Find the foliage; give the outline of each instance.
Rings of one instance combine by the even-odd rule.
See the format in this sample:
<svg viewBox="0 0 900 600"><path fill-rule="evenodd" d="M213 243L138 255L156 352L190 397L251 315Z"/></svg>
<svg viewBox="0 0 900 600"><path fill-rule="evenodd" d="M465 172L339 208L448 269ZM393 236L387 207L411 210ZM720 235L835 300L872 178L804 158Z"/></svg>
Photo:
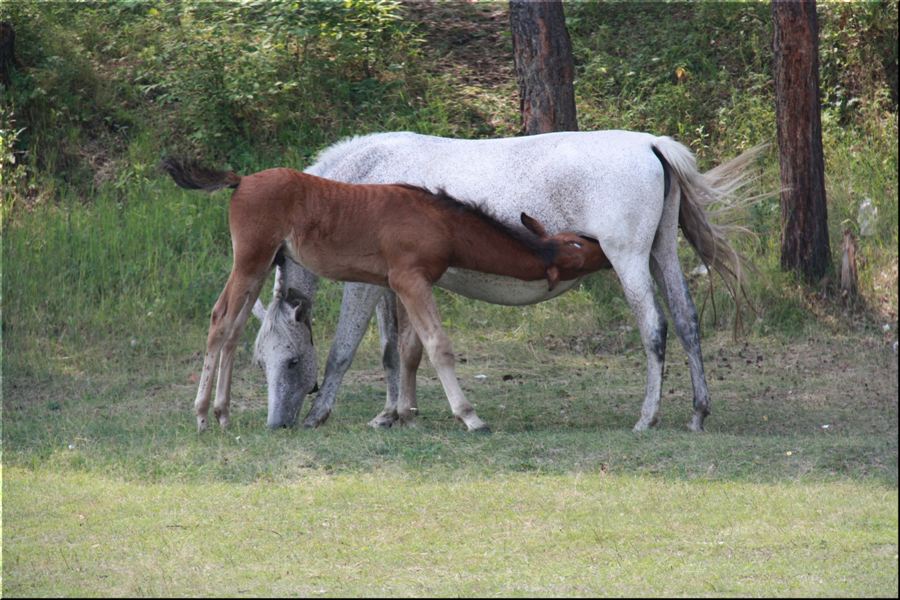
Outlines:
<svg viewBox="0 0 900 600"><path fill-rule="evenodd" d="M3 4L3 16L16 25L23 66L6 95L29 128L22 143L38 173L63 175L78 186L91 180L77 169L93 166L75 161L76 148L112 137L128 142L138 130L154 132L154 145L149 150L157 155L165 148L248 165L299 142L307 155L323 140L353 130L349 123L384 103L384 97L416 52L410 25L399 18L400 4L394 0L345 0L341 2L251 2L245 3L157 2L105 4ZM109 140L98 151L109 152ZM152 162L155 156L142 156L141 160ZM64 132L63 140L50 142Z"/></svg>

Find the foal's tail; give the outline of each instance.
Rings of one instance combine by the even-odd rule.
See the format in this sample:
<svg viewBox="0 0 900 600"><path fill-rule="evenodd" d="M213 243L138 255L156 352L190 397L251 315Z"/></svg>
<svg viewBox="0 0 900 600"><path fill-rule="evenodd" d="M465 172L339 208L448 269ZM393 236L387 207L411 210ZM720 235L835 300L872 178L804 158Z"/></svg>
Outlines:
<svg viewBox="0 0 900 600"><path fill-rule="evenodd" d="M197 189L212 192L226 187L231 188L237 188L242 177L231 171L219 171L202 166L195 162L169 157L161 161L160 168L169 173L177 185L186 189Z"/></svg>
<svg viewBox="0 0 900 600"><path fill-rule="evenodd" d="M737 193L754 180L746 171L766 148L766 144L754 147L735 158L705 173L700 173L697 168L695 158L688 148L668 137L658 137L653 144L654 150L668 172L674 176L681 193L679 213L679 224L685 237L706 265L716 270L722 278L737 307L736 327L739 327L741 296L746 297L744 286L744 266L746 261L731 244L728 238L738 232L749 233L747 228L734 224L735 218L742 208L760 198L747 196Z"/></svg>

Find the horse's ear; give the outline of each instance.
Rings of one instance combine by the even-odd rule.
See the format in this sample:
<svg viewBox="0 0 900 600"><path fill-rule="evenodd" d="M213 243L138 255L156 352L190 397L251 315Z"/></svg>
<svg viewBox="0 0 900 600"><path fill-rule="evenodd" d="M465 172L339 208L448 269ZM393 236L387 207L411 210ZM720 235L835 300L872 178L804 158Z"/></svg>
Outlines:
<svg viewBox="0 0 900 600"><path fill-rule="evenodd" d="M522 223L529 231L542 238L547 237L546 231L541 223L524 212L521 212L520 219Z"/></svg>
<svg viewBox="0 0 900 600"><path fill-rule="evenodd" d="M267 313L266 309L260 299L257 298L252 309L252 313L255 317L261 321L264 321Z"/></svg>
<svg viewBox="0 0 900 600"><path fill-rule="evenodd" d="M307 296L303 294L295 288L288 288L287 292L285 296L285 301L293 308L293 317L295 321L300 322L304 321L309 322L310 314L312 306L312 302Z"/></svg>
<svg viewBox="0 0 900 600"><path fill-rule="evenodd" d="M284 297L284 291L285 275L284 270L281 265L276 263L275 270L275 274L273 292L273 297Z"/></svg>

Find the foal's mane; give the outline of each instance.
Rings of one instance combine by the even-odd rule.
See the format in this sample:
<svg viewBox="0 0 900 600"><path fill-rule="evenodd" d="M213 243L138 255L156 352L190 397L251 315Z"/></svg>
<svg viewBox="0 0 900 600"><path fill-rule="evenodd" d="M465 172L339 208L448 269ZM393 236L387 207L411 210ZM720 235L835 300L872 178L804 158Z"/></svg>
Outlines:
<svg viewBox="0 0 900 600"><path fill-rule="evenodd" d="M552 263L556 256L557 248L555 244L542 241L539 237L524 229L518 229L501 222L484 204L478 203L464 202L448 194L444 188L439 187L435 192L421 186L401 183L396 185L419 193L425 200L433 203L451 215L465 215L473 217L490 227L502 235L510 238L523 245L531 252L547 263Z"/></svg>

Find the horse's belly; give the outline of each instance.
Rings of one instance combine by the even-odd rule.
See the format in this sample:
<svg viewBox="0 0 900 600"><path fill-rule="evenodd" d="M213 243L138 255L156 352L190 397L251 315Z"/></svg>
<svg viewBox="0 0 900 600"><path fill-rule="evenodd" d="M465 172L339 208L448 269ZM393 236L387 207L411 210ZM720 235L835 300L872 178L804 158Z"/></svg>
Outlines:
<svg viewBox="0 0 900 600"><path fill-rule="evenodd" d="M505 305L529 305L555 297L570 289L577 284L579 280L561 281L552 291L548 291L548 284L546 280L527 281L462 269L449 268L435 285L470 298Z"/></svg>

